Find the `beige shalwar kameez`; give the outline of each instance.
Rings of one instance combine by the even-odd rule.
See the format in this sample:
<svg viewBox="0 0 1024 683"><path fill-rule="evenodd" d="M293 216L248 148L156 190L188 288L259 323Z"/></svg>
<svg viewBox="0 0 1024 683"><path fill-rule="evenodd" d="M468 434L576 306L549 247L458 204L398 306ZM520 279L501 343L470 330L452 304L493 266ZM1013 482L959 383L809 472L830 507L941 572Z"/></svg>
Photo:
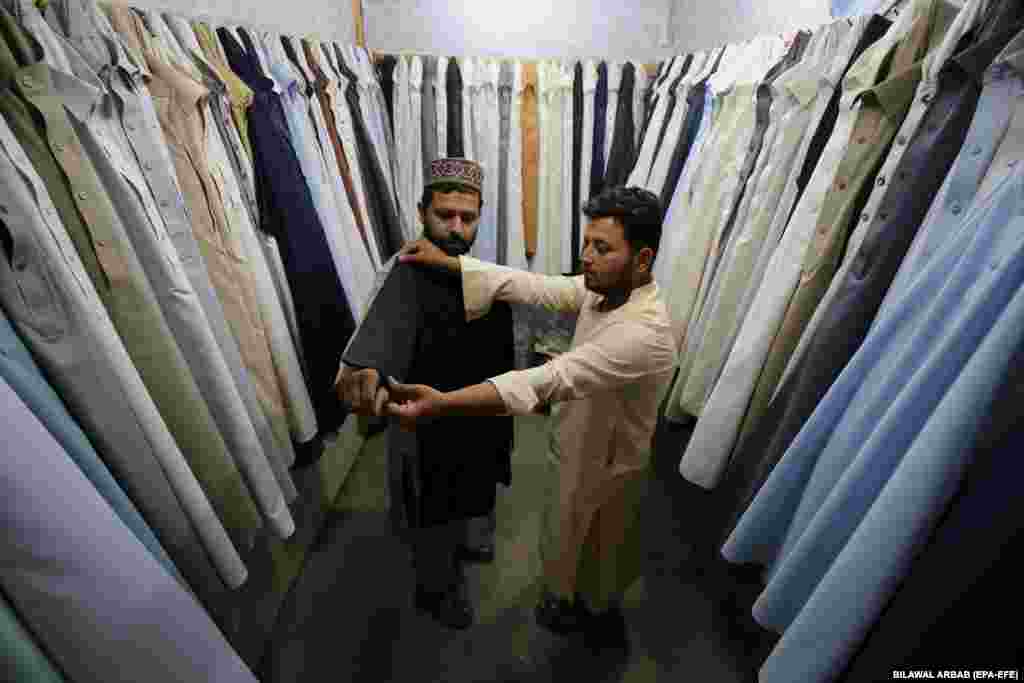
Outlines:
<svg viewBox="0 0 1024 683"><path fill-rule="evenodd" d="M591 609L602 610L621 596L638 575L639 567L635 528L637 506L650 459L650 444L656 426L658 401L676 365L676 345L665 305L654 282L633 290L627 302L612 311L599 310L603 297L586 289L583 277L543 276L461 257L464 297L468 319L479 317L497 300L538 305L555 311L579 313L571 349L542 366L504 374L488 380L495 386L510 414L530 414L543 405L560 402L555 414L550 456L557 473L557 494L548 534L554 544L543 550L546 587L564 598L580 594Z"/></svg>

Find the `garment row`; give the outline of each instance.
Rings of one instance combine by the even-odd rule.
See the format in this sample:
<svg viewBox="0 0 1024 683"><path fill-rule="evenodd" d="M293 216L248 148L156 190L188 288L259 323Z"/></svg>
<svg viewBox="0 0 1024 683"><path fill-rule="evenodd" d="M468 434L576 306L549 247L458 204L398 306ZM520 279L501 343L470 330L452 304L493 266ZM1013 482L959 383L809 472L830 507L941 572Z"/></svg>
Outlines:
<svg viewBox="0 0 1024 683"><path fill-rule="evenodd" d="M957 638L972 597L993 608L1015 588L997 557L1006 543L1020 534L1020 521L1004 516L1017 496L999 482L1017 473L1013 448L1019 442L1017 356L1024 340L1020 216L1024 8L1007 0L970 0L962 8L939 0L914 0L889 21L876 16L842 20L813 32L797 61L769 46L724 49L711 77L693 69L708 57L676 58L653 88L657 103L631 180L663 193L670 205L656 275L667 299L680 340L680 367L665 409L670 420L697 419L679 468L684 478L710 491L699 539L720 548L727 562L763 566L763 586L752 611L759 624L783 636L759 672L762 681L879 680L900 662L956 667L1013 660L1016 645L994 629L982 629L967 648ZM938 564L968 539L970 524L989 531L970 540L974 553L950 566ZM679 177L663 176L664 158L684 156ZM990 570L999 585L980 589L976 578ZM668 105L686 100L681 114Z"/></svg>
<svg viewBox="0 0 1024 683"><path fill-rule="evenodd" d="M505 60L385 54L377 60L377 71L395 134L397 194L410 240L418 237L418 208L424 170L431 159L447 156L464 157L480 162L484 169L483 215L472 254L484 260L549 274L574 273L581 248L582 204L606 185L623 183L633 163L646 108L645 98L649 81L647 67L638 63L588 60L578 62Z"/></svg>
<svg viewBox="0 0 1024 683"><path fill-rule="evenodd" d="M204 671L223 669L226 680L252 680L214 625L228 593L245 584L249 572L242 558L260 538L281 544L297 529L290 506L298 497L290 469L312 464L347 416L332 387L340 356L372 287L375 268L396 251L404 239L393 188L394 145L382 93L367 51L333 43L267 34L88 0L58 0L41 7L29 0L5 0L0 7L0 346L0 376L10 396L2 410L26 438L65 464L45 467L63 501L82 502L71 490L90 483L81 514L5 506L14 530L0 584L11 605L71 680L136 680L147 675L101 644L124 643L110 634L138 632L138 609L159 609L182 616L146 621L206 638ZM80 576L94 594L69 613L55 580L62 575ZM189 662L166 648L188 638L162 635L162 644L138 639L139 667L155 653ZM58 520L35 515L62 515L80 540L60 548L62 533L38 530ZM30 493L28 473L17 459L7 462L11 487ZM166 681L198 677L177 663L166 667ZM114 520L90 517L97 505L106 505ZM126 554L136 559L101 564ZM38 572L52 565L69 571Z"/></svg>

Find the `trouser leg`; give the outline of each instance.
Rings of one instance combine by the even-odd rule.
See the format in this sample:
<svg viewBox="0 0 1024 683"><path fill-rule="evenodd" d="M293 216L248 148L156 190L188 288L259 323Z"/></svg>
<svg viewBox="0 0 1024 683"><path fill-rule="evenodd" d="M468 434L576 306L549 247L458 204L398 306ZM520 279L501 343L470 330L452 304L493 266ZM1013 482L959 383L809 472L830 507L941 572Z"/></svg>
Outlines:
<svg viewBox="0 0 1024 683"><path fill-rule="evenodd" d="M459 583L460 574L456 556L457 547L465 533L465 521L457 521L416 530L413 534L413 543L414 559L417 583L421 588L432 593L446 592Z"/></svg>

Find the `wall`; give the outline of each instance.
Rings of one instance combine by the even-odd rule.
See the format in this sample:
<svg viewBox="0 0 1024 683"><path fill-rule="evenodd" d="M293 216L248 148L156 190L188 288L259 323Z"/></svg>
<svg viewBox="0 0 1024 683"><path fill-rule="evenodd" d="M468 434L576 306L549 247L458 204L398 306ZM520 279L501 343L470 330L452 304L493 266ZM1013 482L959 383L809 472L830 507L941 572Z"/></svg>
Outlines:
<svg viewBox="0 0 1024 683"><path fill-rule="evenodd" d="M828 0L523 0L363 0L368 46L387 52L412 51L460 55L576 58L588 56L653 61L667 55L749 39L760 34L822 24L829 20Z"/></svg>
<svg viewBox="0 0 1024 683"><path fill-rule="evenodd" d="M122 0L134 6L168 11L190 18L208 18L215 22L238 23L279 33L304 36L309 35L350 43L356 42L351 2L347 0Z"/></svg>

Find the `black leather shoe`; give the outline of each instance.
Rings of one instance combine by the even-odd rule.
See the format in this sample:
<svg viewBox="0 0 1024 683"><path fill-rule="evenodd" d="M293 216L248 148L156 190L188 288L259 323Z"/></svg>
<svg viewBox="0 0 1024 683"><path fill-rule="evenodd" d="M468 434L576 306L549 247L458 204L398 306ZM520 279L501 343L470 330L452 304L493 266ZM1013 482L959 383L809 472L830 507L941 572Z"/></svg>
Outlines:
<svg viewBox="0 0 1024 683"><path fill-rule="evenodd" d="M579 631L582 625L582 614L575 602L555 596L545 592L535 610L536 622L549 631L561 635L567 635Z"/></svg>
<svg viewBox="0 0 1024 683"><path fill-rule="evenodd" d="M491 545L487 545L475 547L471 547L466 545L458 545L456 556L460 562L474 564L490 564L494 562L495 558L495 548Z"/></svg>
<svg viewBox="0 0 1024 683"><path fill-rule="evenodd" d="M474 615L472 606L459 589L455 587L447 591L437 592L430 592L417 585L415 597L415 605L418 610L428 613L437 621L447 627L454 629L462 630L470 627L474 621Z"/></svg>
<svg viewBox="0 0 1024 683"><path fill-rule="evenodd" d="M598 614L588 613L583 627L585 644L592 649L629 649L629 642L627 625L621 610L617 606Z"/></svg>

